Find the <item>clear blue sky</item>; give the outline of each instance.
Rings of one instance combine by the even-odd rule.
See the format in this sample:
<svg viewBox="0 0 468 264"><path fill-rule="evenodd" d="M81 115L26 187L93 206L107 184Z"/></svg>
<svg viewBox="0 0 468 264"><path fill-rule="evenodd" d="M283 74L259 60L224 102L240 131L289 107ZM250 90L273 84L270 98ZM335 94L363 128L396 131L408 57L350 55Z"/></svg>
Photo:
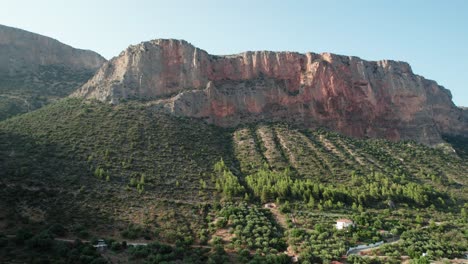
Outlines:
<svg viewBox="0 0 468 264"><path fill-rule="evenodd" d="M154 0L48 0L0 0L0 24L17 27L52 37L75 47L94 50L107 58L114 57L129 45L156 38L173 38L184 39L212 54L228 54L251 50L277 50L327 52L357 56L370 60L389 59L407 61L412 65L414 72L434 80L451 90L456 104L468 106L468 0L354 0L301 1L271 0L197 0L192 1L168 0L164 1Z"/></svg>

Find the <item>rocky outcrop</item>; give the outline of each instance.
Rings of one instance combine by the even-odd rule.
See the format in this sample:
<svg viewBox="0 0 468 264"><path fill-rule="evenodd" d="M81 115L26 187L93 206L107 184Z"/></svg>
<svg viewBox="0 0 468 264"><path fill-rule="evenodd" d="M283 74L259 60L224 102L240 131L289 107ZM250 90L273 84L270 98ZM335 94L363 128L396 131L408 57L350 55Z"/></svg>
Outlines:
<svg viewBox="0 0 468 264"><path fill-rule="evenodd" d="M93 51L76 49L51 38L19 29L0 25L0 74L14 76L12 75L23 74L27 71L35 70L42 66L48 66L52 65L59 66L64 66L73 69L79 69L97 70L106 60L101 56Z"/></svg>
<svg viewBox="0 0 468 264"><path fill-rule="evenodd" d="M359 58L326 53L320 54L308 53L256 51L226 56L214 56L182 40L155 40L132 46L101 67L94 77L73 95L117 104L124 99L138 99L147 101L149 106L178 115L200 118L221 126L235 126L241 123L261 121L286 121L310 127L323 126L356 137L381 137L393 140L412 139L431 145L441 142L441 134L468 135L468 122L462 111L452 103L450 92L435 82L414 74L407 63L394 61L366 61Z"/></svg>
<svg viewBox="0 0 468 264"><path fill-rule="evenodd" d="M50 38L22 30L0 25L0 121L14 115L30 111L38 108L57 99L67 96L85 83L106 60L98 54L92 51L76 49Z"/></svg>

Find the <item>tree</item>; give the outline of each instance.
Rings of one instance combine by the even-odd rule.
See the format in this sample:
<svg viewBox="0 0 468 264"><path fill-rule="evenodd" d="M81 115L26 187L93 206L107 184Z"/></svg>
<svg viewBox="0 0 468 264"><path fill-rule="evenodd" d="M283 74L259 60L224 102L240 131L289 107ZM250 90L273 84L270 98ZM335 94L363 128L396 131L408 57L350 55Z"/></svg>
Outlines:
<svg viewBox="0 0 468 264"><path fill-rule="evenodd" d="M363 208L362 204L359 204L358 209L359 212L364 212L364 208Z"/></svg>
<svg viewBox="0 0 468 264"><path fill-rule="evenodd" d="M309 201L307 205L310 209L313 209L315 205L315 201L312 195L309 197Z"/></svg>
<svg viewBox="0 0 468 264"><path fill-rule="evenodd" d="M136 182L135 178L131 178L130 181L129 185L131 186L129 187L135 187L136 186Z"/></svg>
<svg viewBox="0 0 468 264"><path fill-rule="evenodd" d="M230 199L234 196L237 196L245 191L243 186L239 183L238 179L225 165L222 159L214 165L214 170L217 175L216 179L215 186L218 192L221 192L226 199Z"/></svg>
<svg viewBox="0 0 468 264"><path fill-rule="evenodd" d="M410 263L413 264L428 264L430 263L429 259L425 256L421 256L423 257L416 258L411 260Z"/></svg>
<svg viewBox="0 0 468 264"><path fill-rule="evenodd" d="M462 219L464 222L468 222L468 209L467 211L465 207L464 206L461 210L461 213Z"/></svg>
<svg viewBox="0 0 468 264"><path fill-rule="evenodd" d="M423 218L419 215L417 215L415 221L416 223L421 224L423 223Z"/></svg>

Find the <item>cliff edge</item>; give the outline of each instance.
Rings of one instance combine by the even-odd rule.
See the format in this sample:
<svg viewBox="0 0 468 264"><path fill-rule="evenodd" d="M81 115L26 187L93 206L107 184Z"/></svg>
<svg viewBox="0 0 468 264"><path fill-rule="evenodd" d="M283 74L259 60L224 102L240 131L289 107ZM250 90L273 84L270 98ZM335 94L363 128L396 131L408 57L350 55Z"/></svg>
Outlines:
<svg viewBox="0 0 468 264"><path fill-rule="evenodd" d="M409 64L392 60L366 61L357 57L329 54L258 51L225 56L211 55L185 41L159 39L131 46L119 55L103 65L92 78L77 91L72 96L96 99L114 104L129 99L145 100L149 106L177 115L200 118L217 125L230 127L245 123L261 121L284 121L311 127L326 127L354 137L386 138L392 140L412 139L430 145L443 142L441 136L445 134L467 136L468 132L468 119L464 111L453 104L450 92L435 82L413 73Z"/></svg>

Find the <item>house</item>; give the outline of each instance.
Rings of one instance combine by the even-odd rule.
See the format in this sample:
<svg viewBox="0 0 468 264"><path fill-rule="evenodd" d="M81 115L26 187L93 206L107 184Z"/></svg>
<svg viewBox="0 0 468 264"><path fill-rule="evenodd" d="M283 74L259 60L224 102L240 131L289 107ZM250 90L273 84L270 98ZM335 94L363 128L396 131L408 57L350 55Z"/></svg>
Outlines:
<svg viewBox="0 0 468 264"><path fill-rule="evenodd" d="M275 209L277 207L275 203L268 203L264 205L264 208L269 209Z"/></svg>
<svg viewBox="0 0 468 264"><path fill-rule="evenodd" d="M108 248L106 247L108 246L106 242L103 240L101 239L97 241L97 245L94 245L95 249L96 247L98 251L103 251Z"/></svg>
<svg viewBox="0 0 468 264"><path fill-rule="evenodd" d="M336 227L339 231L340 230L347 228L351 226L355 226L354 225L353 221L349 219L344 219L344 218L342 219L338 219L336 222Z"/></svg>
<svg viewBox="0 0 468 264"><path fill-rule="evenodd" d="M385 230L380 230L378 231L381 236L384 237L389 237L393 235L389 232L390 231Z"/></svg>

